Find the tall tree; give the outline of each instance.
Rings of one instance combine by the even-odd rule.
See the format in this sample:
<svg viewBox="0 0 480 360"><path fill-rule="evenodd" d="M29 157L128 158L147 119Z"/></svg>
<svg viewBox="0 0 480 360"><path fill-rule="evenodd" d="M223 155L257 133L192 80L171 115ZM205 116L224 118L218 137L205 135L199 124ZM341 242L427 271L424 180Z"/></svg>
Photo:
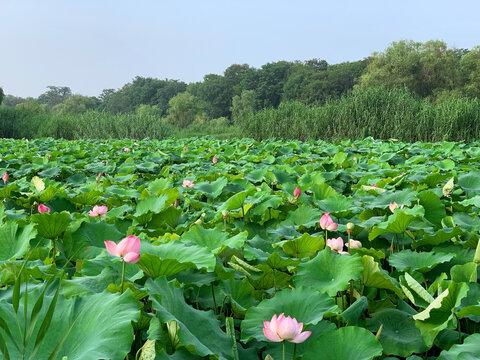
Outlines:
<svg viewBox="0 0 480 360"><path fill-rule="evenodd" d="M197 98L193 95L187 92L186 92L175 95L169 102L169 107L167 111L167 120L174 125L180 128L184 128L190 125L195 121L200 122L204 121L206 117L203 104L201 100Z"/></svg>
<svg viewBox="0 0 480 360"><path fill-rule="evenodd" d="M72 96L72 92L69 87L47 86L49 90L42 94L38 98L38 104L45 104L52 107L63 102L67 99Z"/></svg>
<svg viewBox="0 0 480 360"><path fill-rule="evenodd" d="M53 107L53 112L60 114L66 114L70 113L75 114L85 113L89 110L95 110L98 106L100 102L96 97L89 97L81 95L73 95L62 103L57 105Z"/></svg>
<svg viewBox="0 0 480 360"><path fill-rule="evenodd" d="M461 59L461 69L466 81L464 88L465 94L470 97L476 98L480 98L480 46L476 46L469 52L464 55Z"/></svg>
<svg viewBox="0 0 480 360"><path fill-rule="evenodd" d="M5 96L2 88L0 88L0 105L2 104L4 97Z"/></svg>
<svg viewBox="0 0 480 360"><path fill-rule="evenodd" d="M239 125L245 122L249 114L255 112L256 105L255 92L252 90L244 90L241 95L235 95L232 100L232 120L235 125Z"/></svg>
<svg viewBox="0 0 480 360"><path fill-rule="evenodd" d="M280 62L268 63L262 66L259 72L258 86L256 90L256 95L259 106L263 108L276 107L279 105L282 98L283 89L284 85L288 78L290 71L294 65L294 63L285 61L278 61Z"/></svg>
<svg viewBox="0 0 480 360"><path fill-rule="evenodd" d="M223 117L231 117L230 109L232 100L232 87L229 83L226 77L215 74L209 74L204 76L203 82L192 83L187 87L187 91L199 99L208 104L207 111L208 117L212 119Z"/></svg>

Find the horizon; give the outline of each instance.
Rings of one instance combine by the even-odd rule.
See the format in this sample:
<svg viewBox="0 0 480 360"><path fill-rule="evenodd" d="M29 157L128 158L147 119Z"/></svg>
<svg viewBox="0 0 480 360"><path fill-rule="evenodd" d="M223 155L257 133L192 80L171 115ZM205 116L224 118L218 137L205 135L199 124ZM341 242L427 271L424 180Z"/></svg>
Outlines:
<svg viewBox="0 0 480 360"><path fill-rule="evenodd" d="M0 57L0 85L6 94L24 97L37 97L46 91L48 86L69 86L74 94L97 96L105 89L118 89L138 76L162 79L174 79L188 83L202 81L205 74L220 74L232 64L247 64L258 69L268 62L323 59L331 65L343 62L361 60L376 52L380 52L393 42L406 39L415 41L442 40L451 48L473 48L480 37L476 16L480 9L480 3L465 1L459 6L443 1L427 1L420 3L409 0L400 5L388 4L375 0L366 5L347 0L334 4L320 4L311 0L303 0L292 6L285 1L241 2L224 3L219 0L197 3L191 0L180 3L157 3L152 0L145 1L141 5L124 2L105 1L101 4L88 0L78 3L72 1L50 0L40 3L30 0L2 0L0 4L0 28L6 56Z"/></svg>

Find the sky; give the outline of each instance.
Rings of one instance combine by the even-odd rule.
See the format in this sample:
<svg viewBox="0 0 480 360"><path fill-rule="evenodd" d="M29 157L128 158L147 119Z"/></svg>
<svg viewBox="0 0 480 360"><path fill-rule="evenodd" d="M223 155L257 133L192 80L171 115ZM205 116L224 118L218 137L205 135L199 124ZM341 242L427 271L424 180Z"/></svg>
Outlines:
<svg viewBox="0 0 480 360"><path fill-rule="evenodd" d="M391 42L406 39L424 42L432 39L445 41L450 47L469 48L480 44L480 1L422 0L389 1L385 0L339 0L335 1L301 0L112 0L0 0L0 85L6 94L37 97L50 85L70 87L74 93L97 97L106 88L119 89L136 76L175 79L187 82L201 81L204 75L211 73L221 74L229 65L246 63L257 68L268 62L316 59L326 59L330 64L363 59L375 51L383 51Z"/></svg>

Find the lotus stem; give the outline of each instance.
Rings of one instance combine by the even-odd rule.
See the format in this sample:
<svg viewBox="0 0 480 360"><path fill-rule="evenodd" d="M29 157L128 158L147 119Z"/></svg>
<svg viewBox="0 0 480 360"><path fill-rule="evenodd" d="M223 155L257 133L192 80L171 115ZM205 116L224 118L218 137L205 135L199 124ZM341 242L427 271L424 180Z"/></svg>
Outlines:
<svg viewBox="0 0 480 360"><path fill-rule="evenodd" d="M282 360L285 360L285 341L282 341Z"/></svg>
<svg viewBox="0 0 480 360"><path fill-rule="evenodd" d="M125 272L126 262L124 261L122 261L122 270L121 287L121 291L122 295L124 291L124 282Z"/></svg>
<svg viewBox="0 0 480 360"><path fill-rule="evenodd" d="M298 344L294 343L294 349L293 353L292 360L296 360L296 351L297 345Z"/></svg>

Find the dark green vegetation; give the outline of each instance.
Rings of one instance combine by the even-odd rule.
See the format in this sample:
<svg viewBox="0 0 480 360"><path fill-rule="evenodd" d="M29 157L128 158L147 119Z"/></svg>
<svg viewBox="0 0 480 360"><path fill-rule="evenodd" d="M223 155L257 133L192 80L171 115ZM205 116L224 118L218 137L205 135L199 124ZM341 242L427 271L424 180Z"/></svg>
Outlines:
<svg viewBox="0 0 480 360"><path fill-rule="evenodd" d="M363 60L330 65L324 60L315 59L295 62L281 61L266 64L258 69L245 64L234 64L227 68L222 75L207 74L201 82L187 84L176 80L137 77L119 90L106 89L97 97L74 95L70 88L52 86L36 99L24 99L6 94L0 114L0 132L9 137L21 137L63 136L70 139L89 137L90 131L82 131L82 127L90 128L94 118L108 124L97 137L123 137L131 131L116 131L110 123L117 124L131 123L131 127L138 127L136 138L210 134L223 137L245 134L260 139L268 137L333 139L373 137L378 138L397 138L405 141L430 140L468 140L479 137L476 129L471 129L469 124L478 123L480 88L480 48L466 49L449 49L443 41L429 41L424 43L401 41L392 43L383 53L375 53ZM154 135L142 130L146 123L156 129ZM49 128L37 125L48 121ZM24 118L20 125L16 122L16 118ZM63 128L69 129L73 125L74 129L64 132ZM408 129L408 135L401 129Z"/></svg>
<svg viewBox="0 0 480 360"><path fill-rule="evenodd" d="M480 259L479 233L480 229L480 143L409 143L373 141L311 142L198 139L181 140L100 140L58 141L51 139L24 141L6 139L0 142L0 172L10 174L5 184L0 185L0 275L0 350L6 359L86 359L98 358L131 359L141 353L141 359L264 359L268 354L281 360L281 343L271 343L262 335L263 321L281 313L297 318L312 335L295 349L296 360L336 359L474 359L480 352L480 287L477 269ZM141 258L137 264L126 264L126 291L121 295L122 261L106 252L103 240L118 241L131 234L141 238ZM319 228L319 218L327 211L339 225L327 237L347 239L347 223L353 223L352 238L361 241L364 247L350 250L351 254L338 254L325 247L325 232ZM92 218L87 215L94 205L108 205L106 218ZM286 343L287 360L293 357L294 344ZM49 206L51 213L38 214L38 204ZM197 184L193 187L181 187L185 178ZM303 192L297 200L292 196L296 186ZM395 201L400 206L392 212L388 206Z"/></svg>

